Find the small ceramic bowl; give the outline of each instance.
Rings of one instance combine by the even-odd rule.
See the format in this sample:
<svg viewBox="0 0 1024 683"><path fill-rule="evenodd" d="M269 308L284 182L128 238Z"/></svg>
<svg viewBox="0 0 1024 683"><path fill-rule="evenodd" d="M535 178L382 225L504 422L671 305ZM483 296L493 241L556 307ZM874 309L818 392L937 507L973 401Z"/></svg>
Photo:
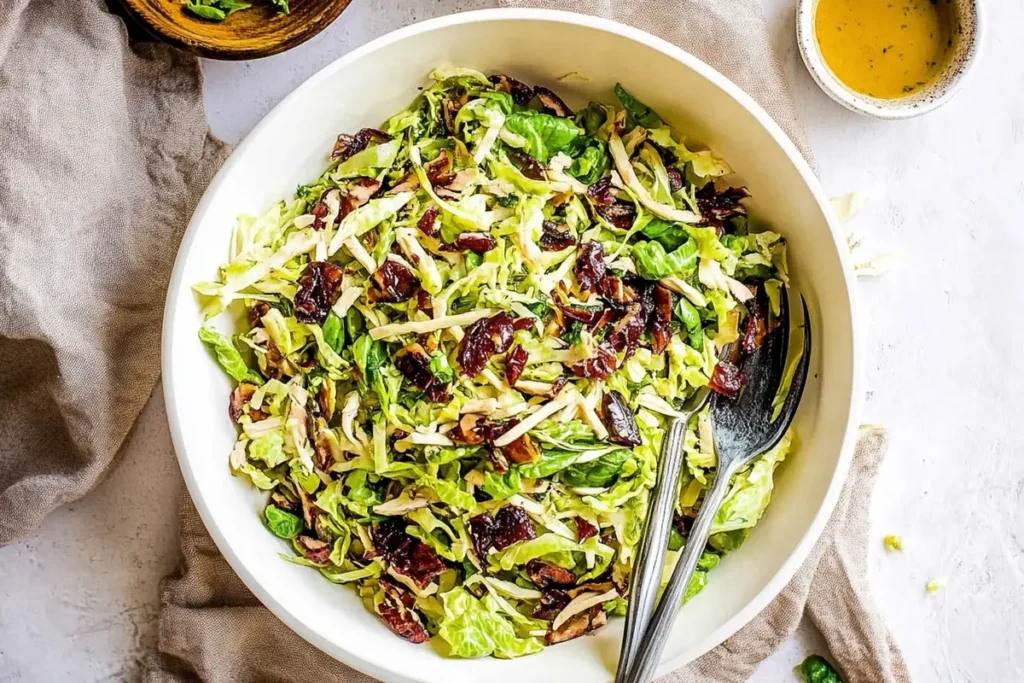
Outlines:
<svg viewBox="0 0 1024 683"><path fill-rule="evenodd" d="M940 76L927 86L907 97L890 99L876 98L852 90L838 79L824 60L815 32L815 16L819 0L799 0L797 11L797 41L804 63L819 87L834 100L851 111L874 118L891 120L912 118L934 110L948 102L959 89L967 73L976 63L980 45L980 26L981 2L977 0L953 0L953 11L956 24L951 55L947 67Z"/></svg>
<svg viewBox="0 0 1024 683"><path fill-rule="evenodd" d="M273 6L264 0L253 0L251 8L234 13L222 22L205 20L186 11L181 0L122 0L123 4L148 32L160 40L206 58L226 60L241 60L259 58L279 53L296 46L315 36L334 21L352 0L304 0L291 2L290 14L279 15Z"/></svg>

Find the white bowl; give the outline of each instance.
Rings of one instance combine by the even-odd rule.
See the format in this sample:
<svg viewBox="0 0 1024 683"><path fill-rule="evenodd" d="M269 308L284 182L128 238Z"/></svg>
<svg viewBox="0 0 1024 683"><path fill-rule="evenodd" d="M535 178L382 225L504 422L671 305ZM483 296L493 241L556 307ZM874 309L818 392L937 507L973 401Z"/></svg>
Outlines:
<svg viewBox="0 0 1024 683"><path fill-rule="evenodd" d="M321 173L337 133L375 124L408 105L434 65L450 63L503 73L556 89L573 104L612 99L611 87L618 79L681 131L707 143L728 160L753 194L752 213L772 223L790 239L793 281L807 296L813 321L814 351L812 374L797 420L800 450L779 472L775 500L745 545L715 568L706 589L683 609L658 671L666 672L713 648L758 614L791 578L815 543L838 497L850 462L860 398L851 292L853 277L843 241L818 182L794 146L769 116L735 85L693 56L653 36L613 22L569 13L533 10L490 10L454 15L404 28L365 45L320 71L276 107L235 150L200 201L180 248L168 293L163 334L163 380L172 437L190 494L220 550L253 593L292 629L325 652L366 673L386 680L459 682L609 680L616 664L623 619L616 619L599 632L514 661L442 659L429 645L412 645L396 637L362 605L352 590L330 584L314 571L279 560L286 545L265 530L260 521L261 496L229 473L227 458L236 434L227 412L230 383L196 338L201 319L190 285L211 278L226 255L231 227L238 212L258 212ZM556 80L573 71L590 80Z"/></svg>

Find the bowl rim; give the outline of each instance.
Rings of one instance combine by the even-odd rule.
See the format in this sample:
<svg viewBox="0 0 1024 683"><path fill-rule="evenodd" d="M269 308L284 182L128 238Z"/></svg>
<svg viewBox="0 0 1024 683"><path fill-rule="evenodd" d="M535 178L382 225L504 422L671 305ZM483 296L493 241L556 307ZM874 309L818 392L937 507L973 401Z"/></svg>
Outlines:
<svg viewBox="0 0 1024 683"><path fill-rule="evenodd" d="M983 3L978 0L966 0L965 5L971 9L972 25L970 40L962 61L950 63L944 73L954 74L945 82L941 81L904 100L877 98L854 91L839 80L825 61L816 37L814 21L819 0L798 0L795 23L797 47L806 68L819 88L833 100L852 112L880 120L905 120L929 113L945 105L959 92L969 73L977 65L983 34Z"/></svg>
<svg viewBox="0 0 1024 683"><path fill-rule="evenodd" d="M240 61L258 59L279 54L298 46L315 37L334 22L347 8L352 0L334 0L326 5L317 15L281 40L261 47L243 48L223 47L207 41L190 38L178 32L168 32L157 23L156 19L160 14L152 9L145 0L118 0L126 13L150 35L155 39L206 59L226 61Z"/></svg>
<svg viewBox="0 0 1024 683"><path fill-rule="evenodd" d="M692 54L656 36L612 20L560 10L521 8L495 8L453 14L407 25L364 44L320 69L281 101L247 134L216 174L197 205L180 244L169 283L162 330L161 361L164 394L172 443L189 493L199 490L197 481L184 453L184 428L175 411L177 387L171 371L171 343L175 321L172 314L183 286L185 257L196 240L204 214L245 150L296 99L336 72L376 50L415 35L460 24L522 20L579 25L627 38L672 57L722 89L755 117L788 156L821 209L839 257L849 305L851 328L851 368L850 397L839 457L818 511L791 555L745 607L689 650L659 663L655 676L662 676L694 660L727 639L752 620L783 590L806 560L825 527L838 500L851 465L863 397L858 305L855 290L856 278L839 223L818 179L801 153L770 115L736 84ZM202 498L192 498L204 525L234 572L261 603L293 631L330 656L362 672L384 680L397 680L390 670L360 655L356 650L339 647L311 629L275 599L260 584L232 550L213 513Z"/></svg>

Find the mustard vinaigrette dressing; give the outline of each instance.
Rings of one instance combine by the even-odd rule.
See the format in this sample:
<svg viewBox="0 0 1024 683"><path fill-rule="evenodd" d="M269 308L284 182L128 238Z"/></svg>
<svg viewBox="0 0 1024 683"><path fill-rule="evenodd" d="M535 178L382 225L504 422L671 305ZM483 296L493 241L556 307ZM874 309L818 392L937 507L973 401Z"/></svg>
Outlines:
<svg viewBox="0 0 1024 683"><path fill-rule="evenodd" d="M824 59L836 77L852 90L874 97L888 99L904 97L912 94L928 84L942 72L952 47L951 0L819 0L815 16L815 34Z"/></svg>

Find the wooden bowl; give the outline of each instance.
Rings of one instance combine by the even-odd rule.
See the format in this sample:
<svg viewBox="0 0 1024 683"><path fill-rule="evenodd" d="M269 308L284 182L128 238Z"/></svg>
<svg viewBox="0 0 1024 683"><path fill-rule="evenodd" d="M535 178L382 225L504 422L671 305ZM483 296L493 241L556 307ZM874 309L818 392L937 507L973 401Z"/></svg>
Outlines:
<svg viewBox="0 0 1024 683"><path fill-rule="evenodd" d="M275 7L264 0L251 0L253 6L249 9L235 12L222 22L208 21L195 16L185 10L181 0L122 0L128 11L155 37L182 49L211 59L242 60L264 57L282 52L302 43L316 35L334 21L349 4L351 0L292 0L290 14L279 15Z"/></svg>

